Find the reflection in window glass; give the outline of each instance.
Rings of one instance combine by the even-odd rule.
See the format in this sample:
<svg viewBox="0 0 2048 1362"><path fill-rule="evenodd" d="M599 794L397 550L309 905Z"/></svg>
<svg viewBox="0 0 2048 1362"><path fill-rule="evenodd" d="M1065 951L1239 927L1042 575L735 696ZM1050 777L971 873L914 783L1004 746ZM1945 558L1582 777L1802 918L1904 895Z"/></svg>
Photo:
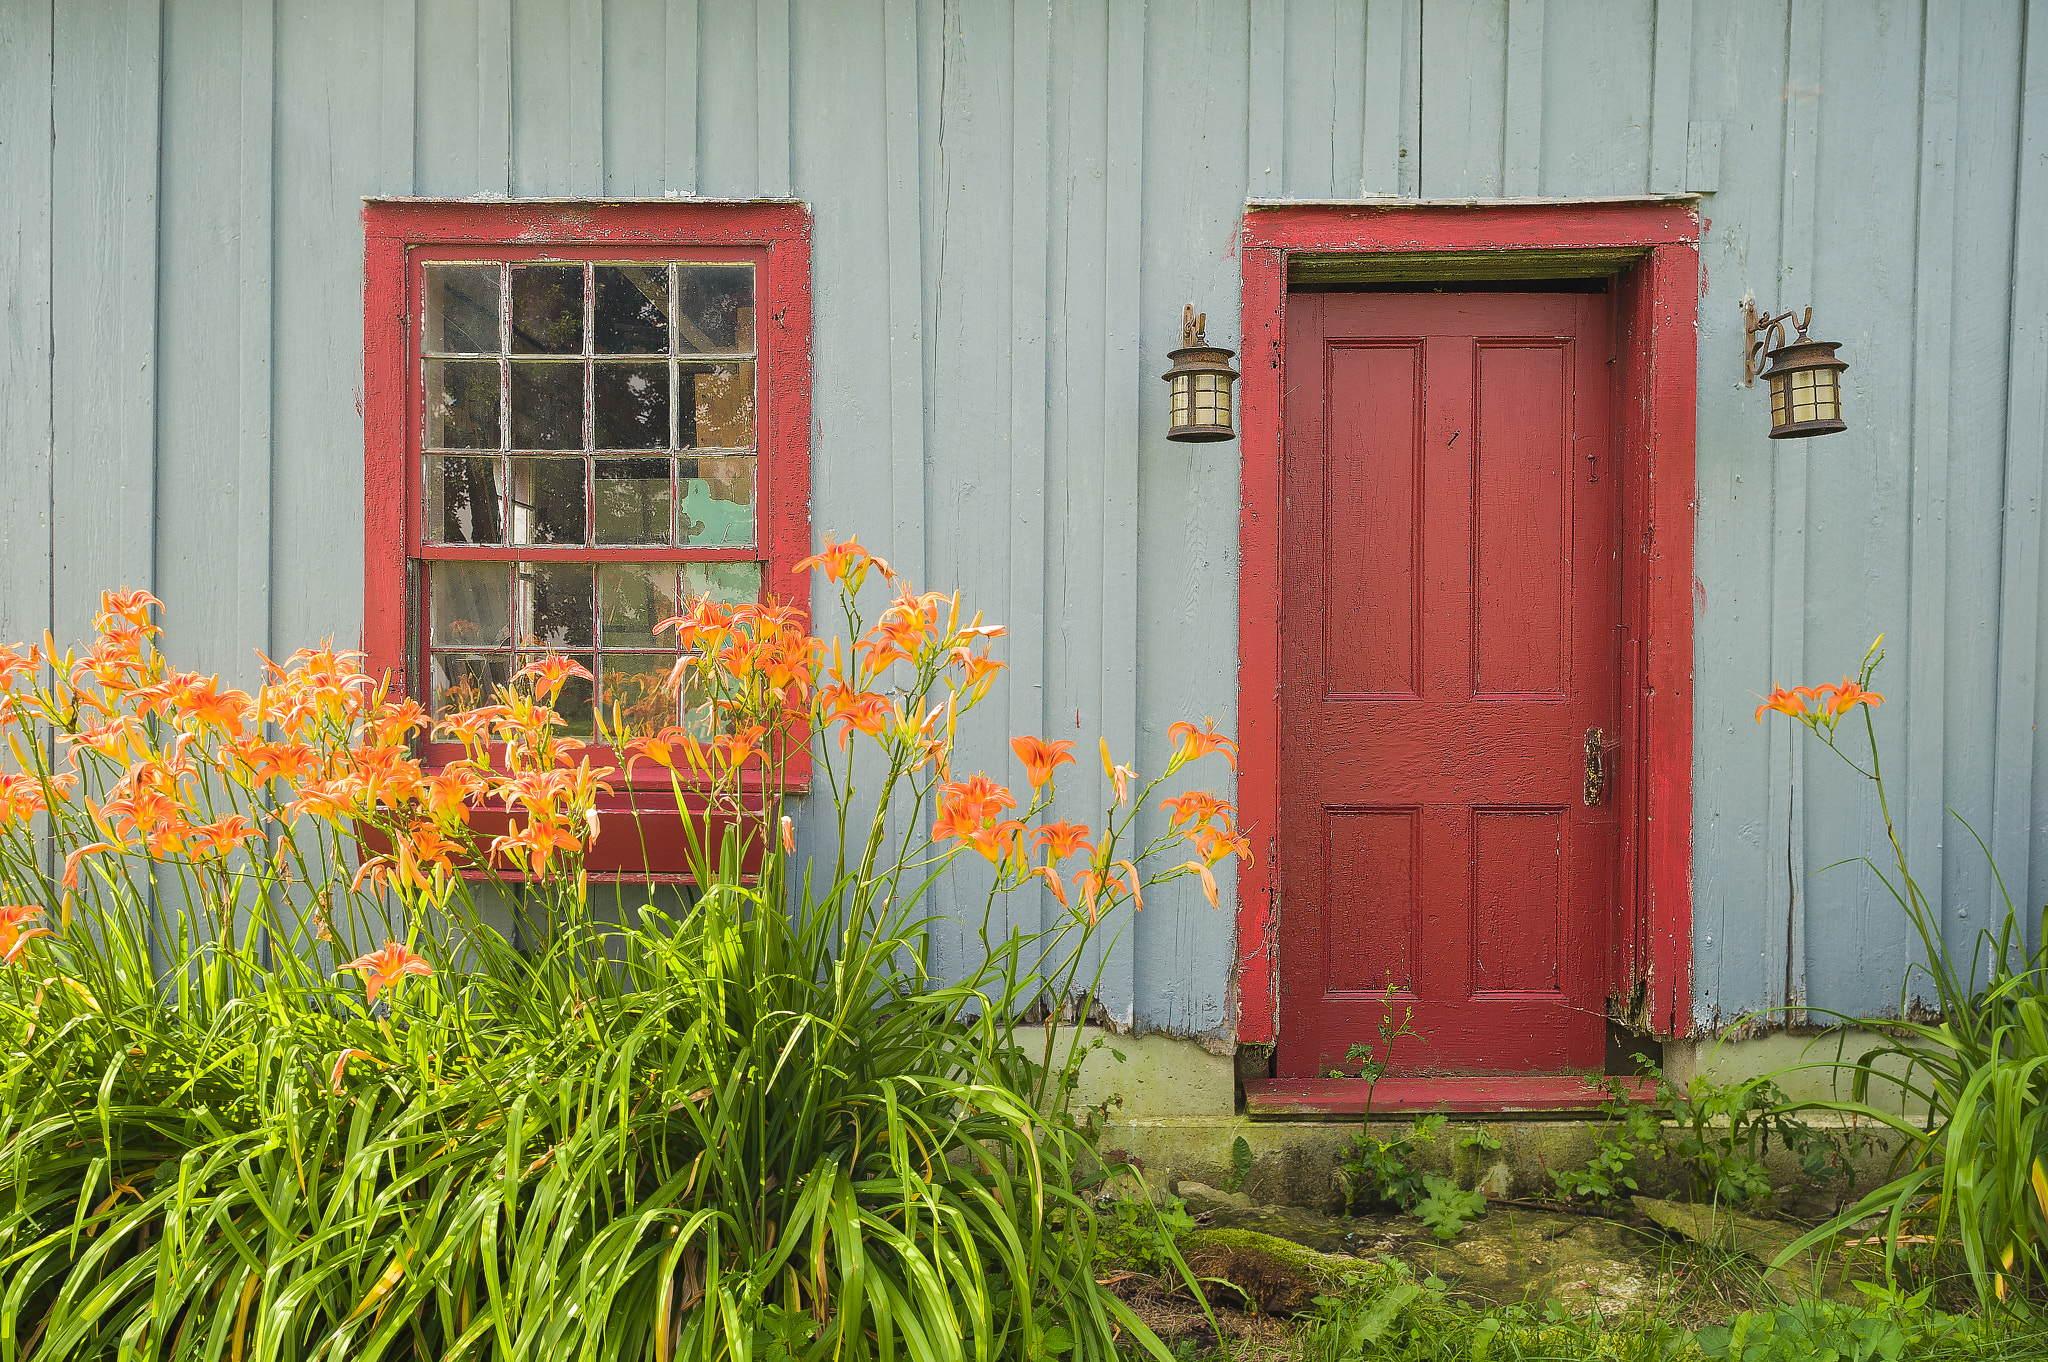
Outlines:
<svg viewBox="0 0 2048 1362"><path fill-rule="evenodd" d="M753 271L750 265L717 266L687 265L679 267L680 289L678 312L679 352L704 354L749 353L753 348Z"/></svg>
<svg viewBox="0 0 2048 1362"><path fill-rule="evenodd" d="M599 265L594 268L595 353L602 354L666 354L668 350L668 268L663 265Z"/></svg>
<svg viewBox="0 0 2048 1362"><path fill-rule="evenodd" d="M428 448L461 449L496 449L500 447L499 365L493 361L461 361L429 360L424 362L424 437Z"/></svg>
<svg viewBox="0 0 2048 1362"><path fill-rule="evenodd" d="M682 497L678 519L678 542L685 544L743 545L755 543L756 529L754 474L757 459L747 456L685 458L678 461L678 486Z"/></svg>
<svg viewBox="0 0 2048 1362"><path fill-rule="evenodd" d="M669 675L676 662L673 654L634 653L600 654L598 679L600 704L608 730L634 735L646 735L678 721L678 701L669 687Z"/></svg>
<svg viewBox="0 0 2048 1362"><path fill-rule="evenodd" d="M647 459L600 459L595 462L595 542L605 545L662 545L671 539L671 500L670 461L665 458Z"/></svg>
<svg viewBox="0 0 2048 1362"><path fill-rule="evenodd" d="M491 354L500 353L500 268L494 264L475 265L430 265L426 267L423 349L430 353L472 353Z"/></svg>
<svg viewBox="0 0 2048 1362"><path fill-rule="evenodd" d="M594 643L594 577L592 564L564 562L518 564L518 595L516 603L517 645L522 650L544 650L589 649Z"/></svg>
<svg viewBox="0 0 2048 1362"><path fill-rule="evenodd" d="M503 542L502 510L504 497L503 460L497 457L428 456L424 472L424 525L427 542L458 544L493 545Z"/></svg>
<svg viewBox="0 0 2048 1362"><path fill-rule="evenodd" d="M670 438L669 368L666 362L611 362L595 363L593 407L596 449L605 450L640 450L667 449Z"/></svg>
<svg viewBox="0 0 2048 1362"><path fill-rule="evenodd" d="M464 648L503 648L509 641L511 565L500 562L437 562L431 568L430 640L434 645Z"/></svg>
<svg viewBox="0 0 2048 1362"><path fill-rule="evenodd" d="M514 458L512 464L512 526L514 543L576 545L585 544L585 463L582 459Z"/></svg>
<svg viewBox="0 0 2048 1362"><path fill-rule="evenodd" d="M674 631L656 632L657 626L679 614L677 598L677 570L675 564L604 564L597 569L602 647L609 649L636 648L666 648L672 650L677 645Z"/></svg>
<svg viewBox="0 0 2048 1362"><path fill-rule="evenodd" d="M583 449L583 365L579 362L513 362L510 367L511 447L516 450Z"/></svg>
<svg viewBox="0 0 2048 1362"><path fill-rule="evenodd" d="M500 688L508 684L510 675L510 655L505 653L472 653L436 651L432 656L431 711L436 716L476 708L494 702Z"/></svg>
<svg viewBox="0 0 2048 1362"><path fill-rule="evenodd" d="M517 354L544 354L573 355L583 353L583 266L571 265L516 266L511 270L512 288L511 329L512 351Z"/></svg>
<svg viewBox="0 0 2048 1362"><path fill-rule="evenodd" d="M681 565L681 600L685 608L697 600L707 596L716 603L737 605L754 603L759 597L761 564L751 562L686 562Z"/></svg>
<svg viewBox="0 0 2048 1362"><path fill-rule="evenodd" d="M678 446L682 448L748 448L755 443L754 364L747 362L720 365L686 364L678 366Z"/></svg>

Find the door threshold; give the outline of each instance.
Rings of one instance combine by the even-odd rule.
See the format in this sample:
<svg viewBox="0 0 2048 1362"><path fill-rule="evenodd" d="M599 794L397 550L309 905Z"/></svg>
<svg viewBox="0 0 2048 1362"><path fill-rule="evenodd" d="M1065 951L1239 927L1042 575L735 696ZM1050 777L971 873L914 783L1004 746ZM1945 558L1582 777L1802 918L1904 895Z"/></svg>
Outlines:
<svg viewBox="0 0 2048 1362"><path fill-rule="evenodd" d="M1564 1114L1595 1111L1610 1098L1605 1079L1567 1073L1563 1075L1505 1075L1382 1079L1371 1092L1370 1109L1374 1115L1407 1115L1432 1112L1468 1114ZM1245 1079L1246 1113L1254 1120L1309 1120L1363 1117L1368 1109L1367 1085L1360 1079ZM1616 1080L1633 1101L1655 1101L1655 1082L1647 1077L1623 1077Z"/></svg>

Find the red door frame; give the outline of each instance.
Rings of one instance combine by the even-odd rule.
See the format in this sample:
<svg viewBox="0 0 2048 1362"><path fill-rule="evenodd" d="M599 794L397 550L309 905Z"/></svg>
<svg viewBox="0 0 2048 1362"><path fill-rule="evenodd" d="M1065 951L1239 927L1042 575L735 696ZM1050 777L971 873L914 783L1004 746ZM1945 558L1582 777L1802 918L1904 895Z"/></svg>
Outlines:
<svg viewBox="0 0 2048 1362"><path fill-rule="evenodd" d="M1634 1019L1660 1036L1683 1036L1690 1030L1696 343L1699 220L1693 202L1664 199L1545 204L1395 202L1254 207L1246 213L1241 242L1243 345L1239 624L1239 798L1242 822L1263 854L1239 879L1236 1037L1243 1044L1277 1040L1279 987L1275 945L1281 925L1278 866L1280 683L1281 445L1288 262L1290 254L1399 254L1501 252L1532 258L1551 251L1637 252L1615 283L1615 434L1623 465L1623 718L1616 793L1634 805L1622 828L1622 887L1608 973L1610 993L1629 1002ZM1506 263L1497 277L1516 277Z"/></svg>

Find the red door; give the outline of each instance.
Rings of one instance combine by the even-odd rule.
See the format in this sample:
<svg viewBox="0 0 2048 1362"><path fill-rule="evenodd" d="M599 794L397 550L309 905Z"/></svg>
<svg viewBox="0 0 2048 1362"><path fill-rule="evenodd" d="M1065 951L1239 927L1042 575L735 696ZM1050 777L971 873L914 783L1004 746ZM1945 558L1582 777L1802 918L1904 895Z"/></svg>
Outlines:
<svg viewBox="0 0 2048 1362"><path fill-rule="evenodd" d="M1617 471L1611 458L1608 298L1586 293L1289 294L1282 519L1279 1077L1318 1077L1341 1065L1348 1045L1374 1039L1391 983L1396 1015L1412 1006L1419 1039L1399 1042L1393 1071L1413 1075L1597 1070L1604 1062L1606 934L1618 877L1613 793L1588 779L1589 731L1616 732L1621 632Z"/></svg>

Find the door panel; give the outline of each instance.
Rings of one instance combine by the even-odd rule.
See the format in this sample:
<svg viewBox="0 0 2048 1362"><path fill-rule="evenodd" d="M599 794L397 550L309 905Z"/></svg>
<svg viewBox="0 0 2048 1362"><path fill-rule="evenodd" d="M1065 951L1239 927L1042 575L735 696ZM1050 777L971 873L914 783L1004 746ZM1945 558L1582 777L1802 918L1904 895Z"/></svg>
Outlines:
<svg viewBox="0 0 2048 1362"><path fill-rule="evenodd" d="M1312 1078L1340 1065L1349 1044L1371 1040L1390 999L1423 1036L1396 1047L1396 1073L1515 1073L1598 1067L1605 1049L1601 967L1618 871L1612 805L1584 803L1586 732L1616 730L1620 647L1617 480L1610 475L1607 298L1598 294L1290 294L1283 476L1282 756L1279 1075Z"/></svg>

